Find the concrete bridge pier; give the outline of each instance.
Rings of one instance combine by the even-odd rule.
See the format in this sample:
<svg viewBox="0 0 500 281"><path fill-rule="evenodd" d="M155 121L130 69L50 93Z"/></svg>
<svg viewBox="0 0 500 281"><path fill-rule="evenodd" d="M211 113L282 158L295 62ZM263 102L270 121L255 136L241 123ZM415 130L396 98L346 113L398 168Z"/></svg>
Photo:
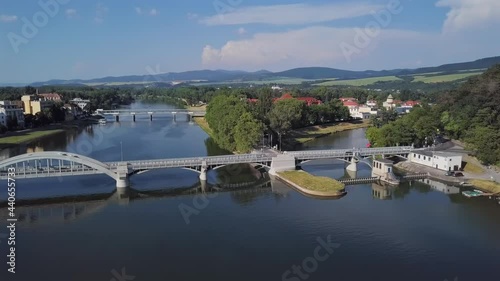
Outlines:
<svg viewBox="0 0 500 281"><path fill-rule="evenodd" d="M131 113L133 118L133 122L137 121L136 120L136 114L135 113Z"/></svg>
<svg viewBox="0 0 500 281"><path fill-rule="evenodd" d="M148 113L150 117L150 121L153 121L153 112L148 112Z"/></svg>
<svg viewBox="0 0 500 281"><path fill-rule="evenodd" d="M201 168L199 177L200 181L207 181L207 170L208 170L206 161L204 161L202 162L202 166Z"/></svg>
<svg viewBox="0 0 500 281"><path fill-rule="evenodd" d="M207 181L205 180L200 180L201 188L201 190L204 194L207 190Z"/></svg>
<svg viewBox="0 0 500 281"><path fill-rule="evenodd" d="M177 112L172 112L174 122L175 120L176 122L176 116Z"/></svg>
<svg viewBox="0 0 500 281"><path fill-rule="evenodd" d="M127 164L122 164L124 165L120 165L117 169L116 176L116 188L118 189L122 188L126 188L130 187L129 175L132 171L131 167Z"/></svg>
<svg viewBox="0 0 500 281"><path fill-rule="evenodd" d="M351 163L347 166L346 170L349 171L356 173L357 171L357 163L355 157L352 157L351 159Z"/></svg>
<svg viewBox="0 0 500 281"><path fill-rule="evenodd" d="M119 114L115 115L115 121L118 122L119 122L119 115L117 115Z"/></svg>
<svg viewBox="0 0 500 281"><path fill-rule="evenodd" d="M269 171L270 176L271 175L276 176L278 172L296 170L296 165L295 161L296 161L294 156L283 154L278 154L277 156L272 158L271 167Z"/></svg>

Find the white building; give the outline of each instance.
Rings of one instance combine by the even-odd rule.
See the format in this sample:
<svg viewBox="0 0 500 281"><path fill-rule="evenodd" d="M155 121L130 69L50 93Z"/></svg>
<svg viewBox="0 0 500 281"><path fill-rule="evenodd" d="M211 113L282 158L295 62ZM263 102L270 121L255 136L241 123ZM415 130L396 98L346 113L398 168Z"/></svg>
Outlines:
<svg viewBox="0 0 500 281"><path fill-rule="evenodd" d="M420 152L414 152L410 153L409 158L410 162L419 164L445 171L457 171L461 168L462 164L462 157L461 155L443 152L437 152L424 151Z"/></svg>
<svg viewBox="0 0 500 281"><path fill-rule="evenodd" d="M76 104L80 109L84 110L88 103L89 105L90 101L91 100L84 100L80 98L76 98L74 99L69 102Z"/></svg>
<svg viewBox="0 0 500 281"><path fill-rule="evenodd" d="M396 104L394 103L394 99L392 95L390 94L387 99L383 104L384 105L382 106L388 110L392 109L392 108L396 107Z"/></svg>
<svg viewBox="0 0 500 281"><path fill-rule="evenodd" d="M7 126L7 123L9 119L13 120L17 120L17 123L19 127L24 127L25 124L24 115L23 109L18 107L17 104L9 101L0 101L0 123L5 126Z"/></svg>

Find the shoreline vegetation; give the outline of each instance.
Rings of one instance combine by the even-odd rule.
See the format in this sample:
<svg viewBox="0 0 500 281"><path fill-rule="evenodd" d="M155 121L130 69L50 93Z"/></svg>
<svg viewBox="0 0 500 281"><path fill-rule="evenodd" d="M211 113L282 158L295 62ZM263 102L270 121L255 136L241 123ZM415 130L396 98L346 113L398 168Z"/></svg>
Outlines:
<svg viewBox="0 0 500 281"><path fill-rule="evenodd" d="M333 134L339 132L370 127L371 125L370 120L358 120L360 121L342 122L332 123L320 125L306 127L294 130L292 130L291 135L293 139L298 143L302 144L313 140Z"/></svg>
<svg viewBox="0 0 500 281"><path fill-rule="evenodd" d="M486 180L476 179L472 179L468 181L468 182L478 189L482 191L487 191L485 192L496 194L500 194L500 183L494 182L496 181Z"/></svg>
<svg viewBox="0 0 500 281"><path fill-rule="evenodd" d="M278 173L278 178L288 184L292 186L301 192L307 195L322 197L340 197L345 195L346 193L344 184L334 179L326 177L315 176L306 172L301 170L295 171L286 171Z"/></svg>

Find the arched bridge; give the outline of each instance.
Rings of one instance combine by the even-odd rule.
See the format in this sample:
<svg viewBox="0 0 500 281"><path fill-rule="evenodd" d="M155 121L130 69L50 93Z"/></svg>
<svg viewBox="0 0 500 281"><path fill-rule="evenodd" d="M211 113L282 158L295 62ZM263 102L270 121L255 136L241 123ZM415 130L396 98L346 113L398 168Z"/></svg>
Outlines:
<svg viewBox="0 0 500 281"><path fill-rule="evenodd" d="M129 187L129 177L137 173L154 169L181 168L198 172L202 181L206 180L206 174L208 170L214 169L233 164L258 164L269 168L271 174L281 171L294 169L302 163L318 159L338 159L351 162L350 169L355 169L356 162L363 158L378 155L388 156L397 155L405 157L412 151L419 150L412 147L389 147L385 148L374 148L335 150L301 151L287 152L277 155L264 153L258 154L247 154L182 158L122 161L118 162L102 162L85 156L72 153L54 151L29 153L6 159L0 162L0 179L8 179L8 173L15 169L15 178L30 178L72 176L95 174L105 174L115 179L117 188Z"/></svg>

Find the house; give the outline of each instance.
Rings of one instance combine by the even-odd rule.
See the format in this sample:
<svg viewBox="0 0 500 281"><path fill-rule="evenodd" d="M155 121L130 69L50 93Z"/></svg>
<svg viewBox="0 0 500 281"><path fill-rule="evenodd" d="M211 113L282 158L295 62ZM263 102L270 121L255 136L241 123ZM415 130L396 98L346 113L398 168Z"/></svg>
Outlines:
<svg viewBox="0 0 500 281"><path fill-rule="evenodd" d="M353 118L357 118L359 111L359 106L358 102L346 99L347 100L343 101L343 105L349 109L350 116Z"/></svg>
<svg viewBox="0 0 500 281"><path fill-rule="evenodd" d="M24 128L25 124L23 109L19 107L18 107L17 103L9 101L0 101L0 123L5 126L7 127L9 119L10 120L16 120L18 126Z"/></svg>
<svg viewBox="0 0 500 281"><path fill-rule="evenodd" d="M410 153L409 158L408 158L410 162L423 165L437 169L445 171L457 171L461 169L462 163L462 156L458 154L449 153L445 152L440 152L422 151L420 152L414 152Z"/></svg>
<svg viewBox="0 0 500 281"><path fill-rule="evenodd" d="M377 105L377 101L373 100L369 100L366 102L366 106L371 107L376 107Z"/></svg>

